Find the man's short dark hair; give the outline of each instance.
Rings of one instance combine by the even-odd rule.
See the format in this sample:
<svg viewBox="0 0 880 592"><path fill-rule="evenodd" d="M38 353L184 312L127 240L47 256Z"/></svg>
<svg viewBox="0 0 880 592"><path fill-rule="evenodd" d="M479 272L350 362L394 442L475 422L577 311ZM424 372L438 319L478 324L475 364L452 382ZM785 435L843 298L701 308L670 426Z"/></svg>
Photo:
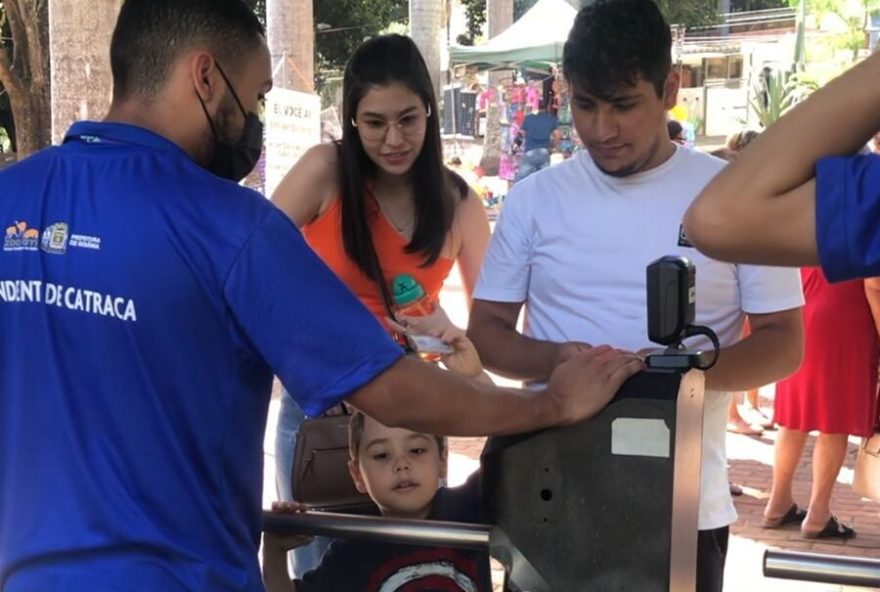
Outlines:
<svg viewBox="0 0 880 592"><path fill-rule="evenodd" d="M205 48L211 51L223 65L231 71L237 68L240 57L256 47L264 36L264 29L253 11L241 0L124 0L111 41L111 65L114 82L114 97L119 98L133 96L150 97L163 86L175 61L186 52L196 48Z"/></svg>
<svg viewBox="0 0 880 592"><path fill-rule="evenodd" d="M636 84L640 78L651 83L659 96L663 96L663 87L671 68L671 30L654 0L597 0L578 13L564 48L563 71L569 83L600 98L609 99L622 89Z"/></svg>

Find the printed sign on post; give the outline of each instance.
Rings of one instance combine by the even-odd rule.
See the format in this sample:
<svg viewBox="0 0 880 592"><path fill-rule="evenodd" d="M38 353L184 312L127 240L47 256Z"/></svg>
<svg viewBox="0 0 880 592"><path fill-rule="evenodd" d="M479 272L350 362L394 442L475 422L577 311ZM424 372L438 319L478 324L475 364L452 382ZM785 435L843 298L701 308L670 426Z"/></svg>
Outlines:
<svg viewBox="0 0 880 592"><path fill-rule="evenodd" d="M306 150L320 141L320 99L318 95L299 92L286 89L277 88L268 93L265 115L266 134L265 193L266 197L271 197L275 189L286 174Z"/></svg>

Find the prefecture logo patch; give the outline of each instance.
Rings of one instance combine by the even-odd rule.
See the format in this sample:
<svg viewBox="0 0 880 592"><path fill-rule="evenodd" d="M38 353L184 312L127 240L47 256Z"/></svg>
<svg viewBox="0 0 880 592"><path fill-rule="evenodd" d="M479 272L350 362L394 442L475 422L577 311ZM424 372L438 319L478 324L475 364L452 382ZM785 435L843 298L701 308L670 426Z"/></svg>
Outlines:
<svg viewBox="0 0 880 592"><path fill-rule="evenodd" d="M49 226L43 230L41 244L42 250L48 253L62 255L66 252L69 238L69 228L67 224L63 222L59 222Z"/></svg>
<svg viewBox="0 0 880 592"><path fill-rule="evenodd" d="M70 225L66 222L56 222L44 228L42 232L38 229L28 227L27 221L16 221L5 229L5 236L2 250L6 252L23 251L37 251L41 250L50 254L63 255L67 252L68 247L72 247L96 251L101 250L101 237L71 233Z"/></svg>

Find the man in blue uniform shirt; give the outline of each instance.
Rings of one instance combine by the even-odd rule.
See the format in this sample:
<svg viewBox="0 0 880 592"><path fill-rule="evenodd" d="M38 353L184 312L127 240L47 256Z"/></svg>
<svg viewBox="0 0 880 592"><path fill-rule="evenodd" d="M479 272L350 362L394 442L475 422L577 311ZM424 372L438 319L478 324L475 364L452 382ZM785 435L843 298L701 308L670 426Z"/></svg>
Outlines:
<svg viewBox="0 0 880 592"><path fill-rule="evenodd" d="M858 277L880 276L880 159L877 154L856 154L880 128L880 54L876 53L821 89L767 130L705 188L689 210L684 223L688 237L698 249L713 257L725 260L776 265L810 266L821 264L829 280L836 281Z"/></svg>
<svg viewBox="0 0 880 592"><path fill-rule="evenodd" d="M559 372L541 398L479 385L423 363L406 358L362 306L305 245L297 229L268 200L234 183L251 170L261 150L262 128L258 115L271 82L270 58L261 26L241 0L127 0L122 7L111 48L115 98L106 121L74 124L62 145L39 153L0 174L0 214L5 230L0 258L0 578L0 591L262 591L256 552L260 523L262 441L273 372L309 414L317 414L345 398L382 422L435 433L472 434L519 431L580 420L594 414L639 366L632 356L596 347Z"/></svg>

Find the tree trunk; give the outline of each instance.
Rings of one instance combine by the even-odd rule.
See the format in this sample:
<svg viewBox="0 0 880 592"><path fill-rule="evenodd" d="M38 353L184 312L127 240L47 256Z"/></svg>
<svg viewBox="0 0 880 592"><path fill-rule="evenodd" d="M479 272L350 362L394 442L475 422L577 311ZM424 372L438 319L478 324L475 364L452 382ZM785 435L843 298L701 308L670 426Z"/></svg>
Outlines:
<svg viewBox="0 0 880 592"><path fill-rule="evenodd" d="M106 114L112 99L112 76L110 68L109 51L110 42L122 0L49 0L49 26L50 30L52 94L51 100L52 122L52 138L55 143L61 142L67 130L72 123L79 120L98 120Z"/></svg>
<svg viewBox="0 0 880 592"><path fill-rule="evenodd" d="M445 0L409 0L409 11L410 35L418 47L426 63L434 88L435 95L439 101L442 97L440 93L441 75L441 47L445 47Z"/></svg>
<svg viewBox="0 0 880 592"><path fill-rule="evenodd" d="M486 120L486 130L484 141L483 153L480 165L486 175L493 176L498 174L501 152L501 120L503 113L497 101L492 101L487 105ZM487 30L489 39L493 38L511 26L513 22L513 0L487 0ZM489 72L489 86L496 89L504 76L509 76L511 73L503 73Z"/></svg>
<svg viewBox="0 0 880 592"><path fill-rule="evenodd" d="M4 5L12 36L12 47L0 51L0 82L8 93L15 126L15 146L20 159L49 144L50 140L49 122L50 118L49 100L50 90L49 67L48 8L45 0L5 0Z"/></svg>
<svg viewBox="0 0 880 592"><path fill-rule="evenodd" d="M306 92L314 93L314 48L315 42L313 0L266 0L268 41L272 58L274 83L277 87Z"/></svg>
<svg viewBox="0 0 880 592"><path fill-rule="evenodd" d="M15 150L19 160L51 144L50 105L50 96L47 79L44 89L35 89L32 84L30 89L22 92L19 88L7 87L15 125Z"/></svg>

